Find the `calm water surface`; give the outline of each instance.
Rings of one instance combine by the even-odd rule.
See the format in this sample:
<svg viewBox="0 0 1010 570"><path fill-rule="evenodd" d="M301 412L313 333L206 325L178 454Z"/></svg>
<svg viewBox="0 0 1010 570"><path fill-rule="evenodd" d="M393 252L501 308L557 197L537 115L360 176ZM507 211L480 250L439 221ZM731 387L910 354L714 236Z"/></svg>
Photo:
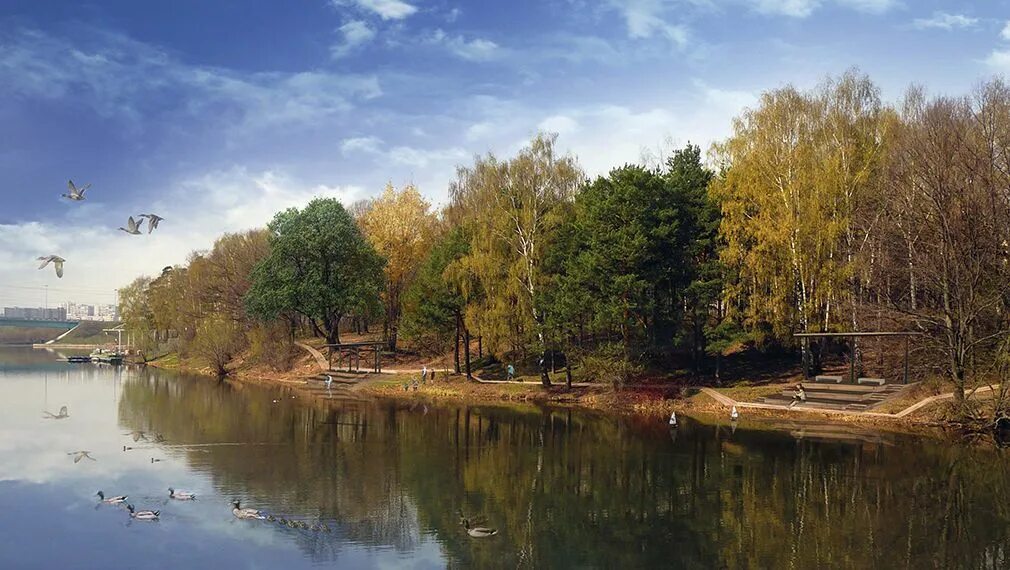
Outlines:
<svg viewBox="0 0 1010 570"><path fill-rule="evenodd" d="M686 420L674 433L664 426L559 410L302 401L283 391L193 378L151 369L103 367L60 363L59 354L27 349L0 349L0 568L441 568L1000 568L1008 566L1010 477L1003 452L962 448L929 440L814 425L741 422L736 429ZM234 498L283 518L328 525L330 532L294 529L267 522L235 520L228 502ZM124 509L96 504L98 490L129 495L136 507L162 510L160 522L131 521ZM496 537L472 540L458 523L457 509L500 529ZM196 502L168 501L168 486L196 491ZM87 449L96 460L75 462L67 453ZM43 419L42 410L56 412L68 407L68 419Z"/></svg>

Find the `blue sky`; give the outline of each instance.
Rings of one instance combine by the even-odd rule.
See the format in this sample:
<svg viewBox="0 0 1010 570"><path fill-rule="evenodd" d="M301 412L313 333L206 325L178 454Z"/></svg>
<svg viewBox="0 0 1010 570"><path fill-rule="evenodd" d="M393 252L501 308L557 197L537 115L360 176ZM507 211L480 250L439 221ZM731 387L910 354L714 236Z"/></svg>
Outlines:
<svg viewBox="0 0 1010 570"><path fill-rule="evenodd" d="M480 153L511 154L540 129L560 133L560 147L573 152L591 175L691 141L705 146L729 134L731 120L763 91L789 83L805 88L855 65L870 75L892 101L911 83L921 83L933 94L962 94L993 74L1010 73L1010 0L968 3L925 0L552 0L492 2L441 0L176 0L172 2L5 0L0 7L0 134L0 304L42 304L40 287L49 286L49 300L112 301L115 289L139 274L184 261L191 250L208 248L219 233L261 226L279 209L303 204L314 195L336 196L346 203L378 193L388 180L398 185L413 181L434 204L442 203L455 166ZM167 219L153 235L130 236L116 230L129 215L151 210ZM52 253L68 258L65 278L35 270L35 257ZM67 179L93 185L85 203L60 200Z"/></svg>

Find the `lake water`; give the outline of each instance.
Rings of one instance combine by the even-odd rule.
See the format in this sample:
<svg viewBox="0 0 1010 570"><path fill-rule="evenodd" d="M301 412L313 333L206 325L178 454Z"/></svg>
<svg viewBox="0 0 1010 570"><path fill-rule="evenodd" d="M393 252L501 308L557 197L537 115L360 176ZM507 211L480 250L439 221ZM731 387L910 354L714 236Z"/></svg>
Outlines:
<svg viewBox="0 0 1010 570"><path fill-rule="evenodd" d="M62 363L58 354L28 349L0 349L0 568L357 568L1000 568L1008 566L1010 477L1003 451L971 449L932 440L816 425L751 423L745 417L736 428L682 419L681 428L565 410L303 401L281 390L188 377L149 368L116 368ZM327 527L330 531L292 528L274 522L237 520L230 511L233 498L282 518ZM137 509L161 509L160 522L132 521L124 508L97 504L97 490L128 496ZM491 538L471 539L459 523L458 510L500 531ZM169 486L198 493L196 502L168 501ZM67 405L67 419L44 418L43 409L57 415ZM93 456L75 463L72 452L83 450Z"/></svg>

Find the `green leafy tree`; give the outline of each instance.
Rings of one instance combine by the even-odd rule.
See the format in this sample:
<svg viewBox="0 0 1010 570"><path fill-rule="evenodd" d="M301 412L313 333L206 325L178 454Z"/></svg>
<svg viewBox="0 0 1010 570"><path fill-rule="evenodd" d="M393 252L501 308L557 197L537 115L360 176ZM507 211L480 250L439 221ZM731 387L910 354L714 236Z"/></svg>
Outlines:
<svg viewBox="0 0 1010 570"><path fill-rule="evenodd" d="M407 291L405 329L411 338L428 345L433 352L445 352L459 336L459 328L465 308L465 299L459 288L447 273L447 268L465 255L469 249L469 244L463 231L457 228L449 231L434 245L418 271L416 279Z"/></svg>
<svg viewBox="0 0 1010 570"><path fill-rule="evenodd" d="M332 344L339 343L339 324L343 316L378 305L382 282L384 262L362 235L354 220L336 199L313 199L303 210L292 208L277 214L269 225L270 234L270 253L253 271L252 284L246 296L246 306L250 314L265 319L271 319L289 311L304 316L315 332Z"/></svg>

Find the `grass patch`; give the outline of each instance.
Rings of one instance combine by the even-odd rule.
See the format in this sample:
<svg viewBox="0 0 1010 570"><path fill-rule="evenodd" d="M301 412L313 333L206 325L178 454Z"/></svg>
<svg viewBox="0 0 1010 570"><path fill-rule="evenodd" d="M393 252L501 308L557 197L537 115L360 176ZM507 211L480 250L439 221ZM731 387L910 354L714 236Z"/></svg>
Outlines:
<svg viewBox="0 0 1010 570"><path fill-rule="evenodd" d="M171 353L151 361L152 364L162 368L171 369L176 369L180 368L182 364L177 353Z"/></svg>
<svg viewBox="0 0 1010 570"><path fill-rule="evenodd" d="M745 382L726 388L722 388L718 389L719 392L737 401L750 402L756 401L760 398L781 393L785 389L791 386L794 383L777 383L769 384L767 383L755 384Z"/></svg>

